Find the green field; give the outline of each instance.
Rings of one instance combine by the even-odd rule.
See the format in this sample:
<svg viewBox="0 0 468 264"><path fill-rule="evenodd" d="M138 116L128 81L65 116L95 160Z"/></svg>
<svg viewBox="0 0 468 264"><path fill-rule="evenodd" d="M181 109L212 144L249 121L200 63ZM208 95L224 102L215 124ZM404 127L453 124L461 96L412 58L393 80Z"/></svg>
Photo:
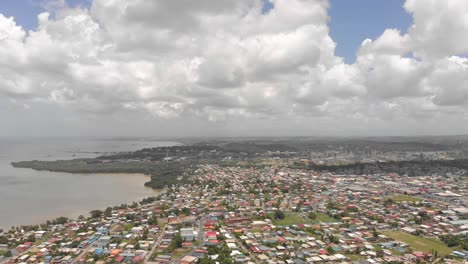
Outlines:
<svg viewBox="0 0 468 264"><path fill-rule="evenodd" d="M316 222L337 222L338 220L329 216L329 215L321 213L317 213L317 218L313 221Z"/></svg>
<svg viewBox="0 0 468 264"><path fill-rule="evenodd" d="M439 256L444 256L449 254L453 251L446 246L443 242L435 239L429 239L416 236L406 233L398 231L384 231L383 234L393 239L409 244L414 251L429 252L432 250L438 251Z"/></svg>
<svg viewBox="0 0 468 264"><path fill-rule="evenodd" d="M306 217L302 217L301 214L297 213L294 213L290 214L286 214L284 219L279 220L275 220L272 222L276 225L283 226L295 225L300 224L311 224L321 222L337 222L337 220L325 214L321 213L317 213L317 219L313 220L310 219Z"/></svg>
<svg viewBox="0 0 468 264"><path fill-rule="evenodd" d="M404 202L402 201L411 202L419 202L423 200L423 199L414 196L404 195L396 195L398 196L388 197L390 198L397 202Z"/></svg>
<svg viewBox="0 0 468 264"><path fill-rule="evenodd" d="M192 249L188 249L181 248L174 250L174 251L172 255L172 259L177 260L179 259L190 252L191 250Z"/></svg>

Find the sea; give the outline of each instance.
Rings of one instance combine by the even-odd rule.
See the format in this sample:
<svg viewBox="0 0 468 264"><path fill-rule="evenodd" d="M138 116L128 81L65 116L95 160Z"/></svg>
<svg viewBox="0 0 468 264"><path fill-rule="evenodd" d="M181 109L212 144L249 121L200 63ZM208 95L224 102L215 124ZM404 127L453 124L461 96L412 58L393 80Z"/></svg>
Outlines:
<svg viewBox="0 0 468 264"><path fill-rule="evenodd" d="M80 158L90 158L113 153L133 151L144 148L153 147L181 145L179 142L161 141L149 139L109 138L83 138L0 138L0 228L6 230L14 226L37 224L62 216L76 218L80 215L88 216L90 211L96 209L104 209L109 206L121 205L125 203L130 204L134 201L139 201L146 197L157 195L158 191L145 187L144 183L150 180L148 176L141 174L76 174L42 171L12 167L10 162L29 160L62 160Z"/></svg>

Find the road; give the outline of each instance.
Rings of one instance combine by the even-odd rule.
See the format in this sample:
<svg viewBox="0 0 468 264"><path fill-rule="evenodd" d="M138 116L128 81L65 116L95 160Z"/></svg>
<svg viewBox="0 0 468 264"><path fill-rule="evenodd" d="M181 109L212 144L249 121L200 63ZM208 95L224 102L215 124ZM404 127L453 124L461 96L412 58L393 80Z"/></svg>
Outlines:
<svg viewBox="0 0 468 264"><path fill-rule="evenodd" d="M7 257L9 258L4 258L0 259L0 263L6 263L13 257Z"/></svg>
<svg viewBox="0 0 468 264"><path fill-rule="evenodd" d="M145 256L143 264L144 263L152 263L148 261L150 260L149 259L154 252L158 247L160 245L161 241L163 238L165 232L167 228L167 225L165 225L161 232L156 240L156 242L152 248L146 256Z"/></svg>
<svg viewBox="0 0 468 264"><path fill-rule="evenodd" d="M228 232L231 236L232 237L236 240L237 245L239 245L241 249L245 252L247 252L252 260L256 263L261 263L261 262L253 252L245 246L244 245L242 242L242 241L229 231Z"/></svg>
<svg viewBox="0 0 468 264"><path fill-rule="evenodd" d="M72 262L73 263L78 263L78 260L86 256L86 254L91 250L89 249L94 249L93 246L93 244L97 242L95 240L93 243L89 244L86 248L84 248L80 254L75 258L74 259Z"/></svg>
<svg viewBox="0 0 468 264"><path fill-rule="evenodd" d="M205 242L204 241L204 227L205 219L206 218L202 217L199 222L199 229L198 227L199 238L200 244L199 242L198 248L203 247Z"/></svg>

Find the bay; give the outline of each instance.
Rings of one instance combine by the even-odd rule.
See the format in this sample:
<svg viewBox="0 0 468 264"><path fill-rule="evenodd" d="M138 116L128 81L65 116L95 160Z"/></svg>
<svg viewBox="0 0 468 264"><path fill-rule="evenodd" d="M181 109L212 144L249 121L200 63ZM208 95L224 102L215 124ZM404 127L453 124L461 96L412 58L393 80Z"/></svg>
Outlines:
<svg viewBox="0 0 468 264"><path fill-rule="evenodd" d="M140 200L158 193L157 191L144 186L145 182L149 181L149 177L141 174L76 174L42 171L12 167L10 163L14 161L31 160L50 160L82 158L90 158L102 155L120 152L133 151L143 148L152 147L181 145L177 142L161 141L146 139L116 139L94 138L0 138L0 228L7 229L13 226L43 223L47 220L62 216L75 218L81 215L87 215L92 209L103 209L107 207Z"/></svg>

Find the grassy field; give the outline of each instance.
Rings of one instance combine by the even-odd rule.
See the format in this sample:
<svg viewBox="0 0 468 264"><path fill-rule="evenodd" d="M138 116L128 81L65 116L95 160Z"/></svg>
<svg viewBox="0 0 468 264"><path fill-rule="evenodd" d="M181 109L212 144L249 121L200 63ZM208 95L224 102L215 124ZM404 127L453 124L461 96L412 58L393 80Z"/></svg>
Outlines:
<svg viewBox="0 0 468 264"><path fill-rule="evenodd" d="M338 220L329 216L329 215L321 213L317 213L317 218L313 221L316 222L337 222Z"/></svg>
<svg viewBox="0 0 468 264"><path fill-rule="evenodd" d="M398 231L387 231L385 232L381 232L385 235L393 239L409 244L414 251L430 252L432 250L438 251L438 254L444 256L449 254L453 251L446 246L443 242L435 239L430 239L414 236L410 234Z"/></svg>
<svg viewBox="0 0 468 264"><path fill-rule="evenodd" d="M286 214L284 219L278 220L274 220L274 223L275 225L286 226L297 224L299 224L312 223L310 219L304 218L299 214Z"/></svg>
<svg viewBox="0 0 468 264"><path fill-rule="evenodd" d="M52 237L53 233L51 232L47 232L42 238L38 239L37 238L34 244L37 245L38 245L42 244L42 243L47 241Z"/></svg>
<svg viewBox="0 0 468 264"><path fill-rule="evenodd" d="M190 252L192 250L190 249L180 248L175 250L174 251L172 257L172 259L177 260L179 259Z"/></svg>
<svg viewBox="0 0 468 264"><path fill-rule="evenodd" d="M405 201L410 202L418 202L422 201L422 199L414 196L404 195L396 195L398 196L388 197L390 198L397 202L401 202Z"/></svg>
<svg viewBox="0 0 468 264"><path fill-rule="evenodd" d="M348 257L350 261L361 261L366 259L366 257L364 256L362 256L354 254L345 254L347 258Z"/></svg>
<svg viewBox="0 0 468 264"><path fill-rule="evenodd" d="M319 213L317 213L317 219L313 220L312 220L306 217L302 217L301 214L297 213L293 213L291 214L286 214L284 219L279 220L275 220L273 221L275 225L285 226L301 224L310 224L320 222L336 222L337 220L325 214Z"/></svg>

